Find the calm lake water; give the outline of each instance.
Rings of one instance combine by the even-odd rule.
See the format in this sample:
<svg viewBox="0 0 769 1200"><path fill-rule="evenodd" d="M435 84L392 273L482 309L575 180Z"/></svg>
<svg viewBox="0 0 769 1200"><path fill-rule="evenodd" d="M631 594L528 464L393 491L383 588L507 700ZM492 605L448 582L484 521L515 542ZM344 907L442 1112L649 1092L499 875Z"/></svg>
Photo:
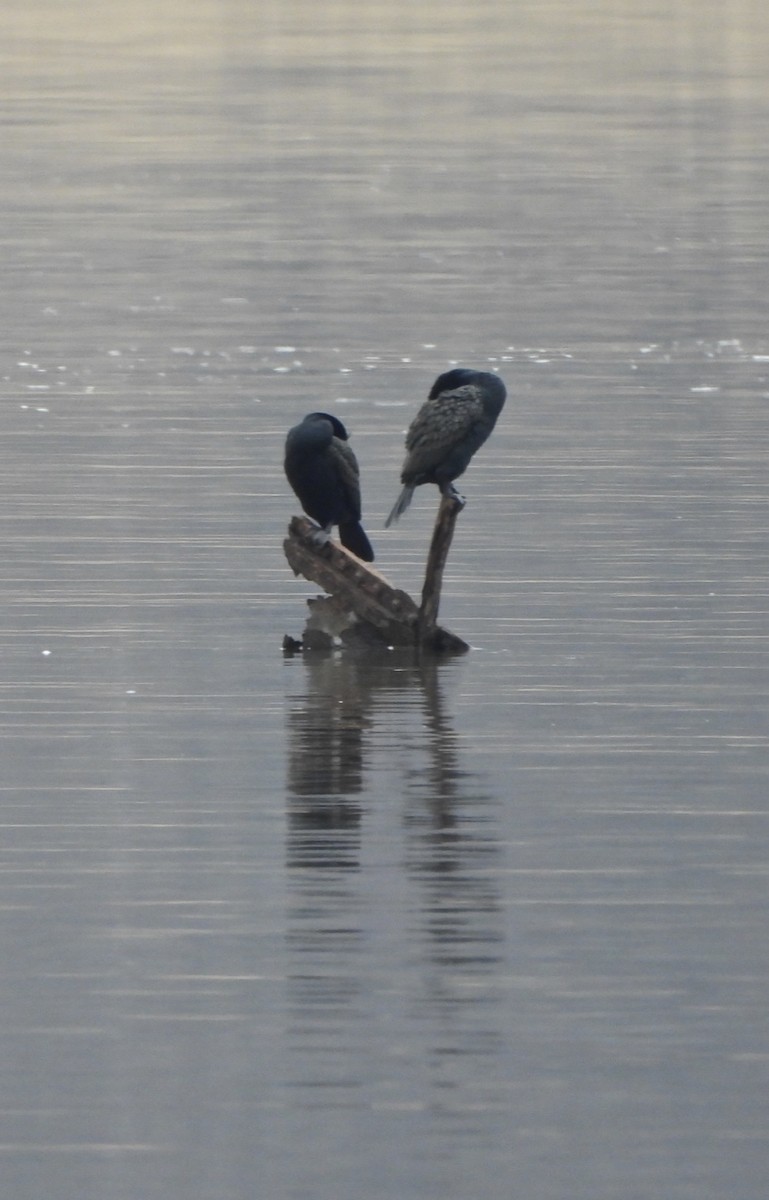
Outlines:
<svg viewBox="0 0 769 1200"><path fill-rule="evenodd" d="M768 450L769 10L757 1L684 0L652 8L625 0L266 3L207 0L32 2L0 17L2 171L0 777L0 1179L12 1200L764 1200L769 1166ZM281 472L285 431L311 409L331 408L348 424L362 469L365 522L385 576L417 596L438 495L423 488L399 526L382 530L397 489L405 429L436 375L454 362L500 371L510 395L496 431L461 482L466 499L446 571L441 620L474 647L464 658L422 664L392 653L282 656L283 634L300 635L313 586L291 575L281 544L296 503Z"/></svg>

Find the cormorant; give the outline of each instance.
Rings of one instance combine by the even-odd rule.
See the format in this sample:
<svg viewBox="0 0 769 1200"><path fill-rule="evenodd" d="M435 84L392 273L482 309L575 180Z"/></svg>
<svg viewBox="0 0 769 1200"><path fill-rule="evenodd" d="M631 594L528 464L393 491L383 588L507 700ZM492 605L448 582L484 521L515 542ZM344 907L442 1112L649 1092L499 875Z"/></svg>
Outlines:
<svg viewBox="0 0 769 1200"><path fill-rule="evenodd" d="M410 504L415 488L425 483L436 483L442 493L460 497L452 483L467 469L473 455L490 435L506 400L506 387L496 374L462 368L455 368L440 375L434 383L427 399L410 425L406 438L407 453L401 474L402 490L386 522L386 527L399 518Z"/></svg>
<svg viewBox="0 0 769 1200"><path fill-rule="evenodd" d="M367 563L374 560L374 552L360 523L361 505L358 462L348 442L348 434L342 422L334 416L321 411L308 414L301 423L290 430L286 439L284 468L286 475L306 514L320 525L326 541L333 526L338 524L341 544Z"/></svg>

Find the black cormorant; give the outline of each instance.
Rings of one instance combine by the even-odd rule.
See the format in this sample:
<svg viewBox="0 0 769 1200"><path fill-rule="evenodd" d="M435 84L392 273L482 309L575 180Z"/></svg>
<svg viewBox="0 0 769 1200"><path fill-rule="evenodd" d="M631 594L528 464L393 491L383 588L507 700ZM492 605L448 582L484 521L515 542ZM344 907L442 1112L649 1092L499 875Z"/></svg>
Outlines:
<svg viewBox="0 0 769 1200"><path fill-rule="evenodd" d="M386 527L398 519L410 504L415 488L425 483L435 483L443 494L458 495L452 482L465 472L473 455L490 435L506 399L505 385L496 374L462 368L455 368L439 376L433 385L427 400L419 410L407 432L406 441L407 454L401 474L402 490L386 522Z"/></svg>
<svg viewBox="0 0 769 1200"><path fill-rule="evenodd" d="M306 514L319 524L327 537L334 525L338 525L341 544L365 562L374 561L374 552L360 523L361 505L358 462L350 446L346 429L338 417L322 412L308 414L301 423L290 430L287 436L285 450L285 473Z"/></svg>

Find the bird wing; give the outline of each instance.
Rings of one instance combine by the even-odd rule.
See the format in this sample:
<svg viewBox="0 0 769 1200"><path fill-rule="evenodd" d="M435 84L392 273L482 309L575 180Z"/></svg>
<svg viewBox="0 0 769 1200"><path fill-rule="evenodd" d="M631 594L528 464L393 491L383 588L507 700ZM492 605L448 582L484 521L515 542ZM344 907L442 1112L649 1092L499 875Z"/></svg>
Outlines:
<svg viewBox="0 0 769 1200"><path fill-rule="evenodd" d="M334 436L331 440L328 452L333 460L340 488L350 509L350 517L355 520L360 520L361 512L361 501L358 463L355 455L348 443Z"/></svg>
<svg viewBox="0 0 769 1200"><path fill-rule="evenodd" d="M404 469L414 474L429 470L444 459L458 444L468 438L474 440L475 427L480 426L479 434L485 423L485 416L480 389L473 385L465 385L451 391L441 393L435 398L424 403L413 420L406 437L407 461Z"/></svg>

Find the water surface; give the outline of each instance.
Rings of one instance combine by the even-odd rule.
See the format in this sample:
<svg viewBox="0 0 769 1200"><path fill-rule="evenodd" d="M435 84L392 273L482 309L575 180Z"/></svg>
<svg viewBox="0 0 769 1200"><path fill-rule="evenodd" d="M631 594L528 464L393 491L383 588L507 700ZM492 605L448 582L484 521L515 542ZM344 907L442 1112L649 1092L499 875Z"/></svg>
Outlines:
<svg viewBox="0 0 769 1200"><path fill-rule="evenodd" d="M761 4L678 3L653 11L629 3L248 5L241 0L62 6L38 0L2 19L3 224L0 694L2 751L0 1161L9 1196L65 1200L423 1200L760 1200L767 1175L767 433L767 16ZM364 480L364 517L383 573L417 596L437 497L423 489L398 527L381 528L397 492L404 430L435 376L454 361L500 371L511 395L498 427L461 482L466 498L445 576L442 621L474 647L463 659L423 664L397 654L281 656L283 634L299 635L314 587L292 577L280 545L295 504L280 469L285 431L311 408L332 408L351 429Z"/></svg>

